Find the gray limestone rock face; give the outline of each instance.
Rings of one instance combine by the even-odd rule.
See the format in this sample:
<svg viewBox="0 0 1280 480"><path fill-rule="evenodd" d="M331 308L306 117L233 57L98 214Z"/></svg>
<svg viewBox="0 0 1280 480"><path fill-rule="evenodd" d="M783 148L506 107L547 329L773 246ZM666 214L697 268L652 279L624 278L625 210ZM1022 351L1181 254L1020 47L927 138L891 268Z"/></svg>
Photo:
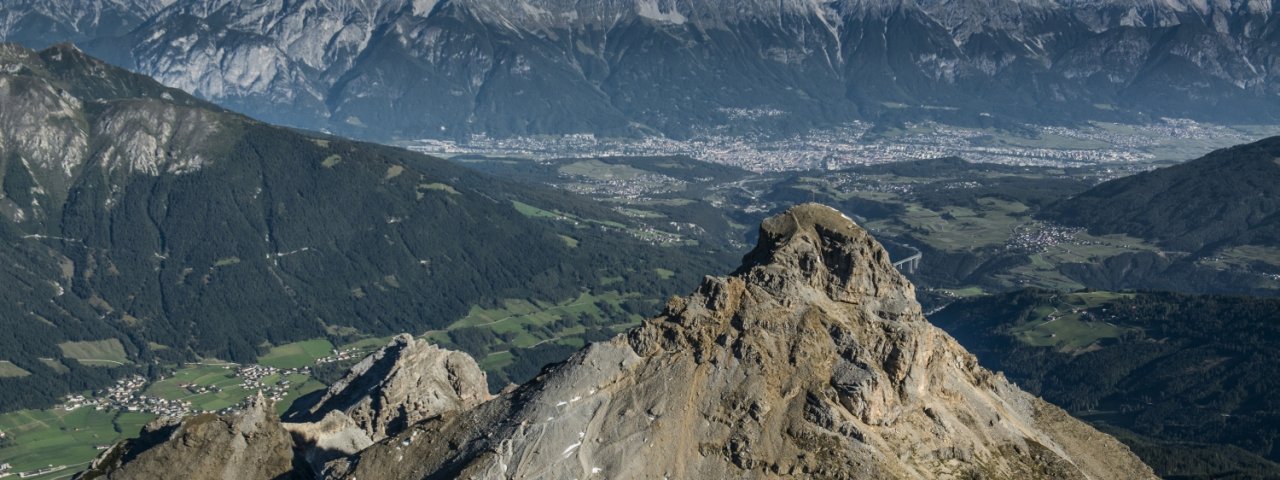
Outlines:
<svg viewBox="0 0 1280 480"><path fill-rule="evenodd" d="M453 410L465 410L490 399L486 375L469 355L461 352L446 350L408 335L398 335L386 346L362 360L343 378L330 387L324 396L309 410L313 415L322 417L335 411L346 415L374 442L399 433L411 425Z"/></svg>
<svg viewBox="0 0 1280 480"><path fill-rule="evenodd" d="M176 471L184 478L284 480L290 478L314 478L326 472L326 463L356 454L388 436L398 434L412 424L455 410L469 409L490 399L486 377L473 359L464 353L446 350L402 334L354 366L343 379L333 385L305 414L289 423L282 423L271 405L260 397L242 412L230 416L201 415L180 420L168 419L150 424L139 439L119 443L99 457L79 478L140 479L173 478Z"/></svg>
<svg viewBox="0 0 1280 480"><path fill-rule="evenodd" d="M145 429L141 438L118 443L94 461L91 469L78 475L78 479L162 479L181 478L194 480L283 479L304 478L295 470L293 444L288 433L282 428L272 403L259 396L244 410L234 415L220 416L205 414L187 418L180 422L154 422Z"/></svg>
<svg viewBox="0 0 1280 480"><path fill-rule="evenodd" d="M121 444L96 462L90 474L112 478L153 478L177 468L194 470L190 478L276 479L305 474L334 479L468 478L475 479L827 478L924 479L1148 479L1156 476L1127 447L986 370L953 339L924 319L910 283L894 269L882 247L853 221L829 207L807 203L764 221L758 246L732 276L707 278L691 296L671 299L662 314L611 340L591 345L522 386L490 399L483 373L469 356L440 349L404 334L365 359L310 407L308 422L282 425L260 405L234 417L198 416L175 426L156 426L152 444Z"/></svg>
<svg viewBox="0 0 1280 480"><path fill-rule="evenodd" d="M305 461L315 474L323 474L328 468L326 463L355 454L376 442L403 431L411 425L452 411L469 409L490 399L486 375L468 354L446 350L408 335L398 335L389 344L359 361L342 379L335 383L294 423L285 423Z"/></svg>
<svg viewBox="0 0 1280 480"><path fill-rule="evenodd" d="M351 418L341 411L330 411L324 418L317 422L305 423L284 423L283 428L290 433L303 458L314 472L322 472L326 463L336 459L355 454L373 444L367 433L354 422Z"/></svg>
<svg viewBox="0 0 1280 480"><path fill-rule="evenodd" d="M1152 471L1118 441L1095 430L984 369L950 337L924 320L909 282L894 269L882 247L851 220L826 206L800 205L763 223L760 245L746 257L743 267L729 277L708 277L694 295L669 301L666 311L631 332L587 348L522 387L474 409L454 411L416 425L349 458L331 463L330 478L778 478L1078 478L1083 479L1154 478Z"/></svg>

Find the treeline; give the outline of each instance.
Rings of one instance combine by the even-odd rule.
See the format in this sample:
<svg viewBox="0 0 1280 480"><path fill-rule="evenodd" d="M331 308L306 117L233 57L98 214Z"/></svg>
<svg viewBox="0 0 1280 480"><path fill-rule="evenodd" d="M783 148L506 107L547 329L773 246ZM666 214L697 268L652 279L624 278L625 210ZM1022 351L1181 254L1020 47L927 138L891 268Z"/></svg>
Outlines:
<svg viewBox="0 0 1280 480"><path fill-rule="evenodd" d="M1105 340L1085 351L1065 352L1022 344L1012 334L1014 328L1030 320L1035 308L1052 304L1055 292L1029 290L958 302L930 318L953 335L990 369L1002 371L1020 386L1076 413L1111 412L1086 417L1101 420L1167 445L1191 443L1229 445L1273 461L1280 460L1280 314L1280 299L1146 292L1107 302L1085 312L1093 317L1129 329L1121 338ZM1145 459L1160 471L1170 471L1175 455L1158 454L1159 447L1147 445ZM1178 466L1180 474L1214 474L1217 462L1205 460L1199 467ZM1280 469L1272 469L1270 475L1280 475Z"/></svg>
<svg viewBox="0 0 1280 480"><path fill-rule="evenodd" d="M0 403L6 411L47 408L51 403L55 402L69 394L100 389L132 374L148 374L148 369L134 366L108 367L85 366L72 359L62 361L67 370L56 370L42 363L30 364L22 367L31 373L28 377L0 378Z"/></svg>

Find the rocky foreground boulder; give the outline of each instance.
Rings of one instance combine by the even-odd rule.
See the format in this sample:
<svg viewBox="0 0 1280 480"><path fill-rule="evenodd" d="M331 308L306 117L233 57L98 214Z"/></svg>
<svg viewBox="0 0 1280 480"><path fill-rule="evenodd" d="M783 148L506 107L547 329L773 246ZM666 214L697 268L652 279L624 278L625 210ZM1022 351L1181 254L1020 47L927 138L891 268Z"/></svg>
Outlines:
<svg viewBox="0 0 1280 480"><path fill-rule="evenodd" d="M447 411L468 409L490 399L486 375L473 358L464 353L442 349L425 341L403 334L394 338L388 345L359 362L340 380L332 385L317 403L307 409L312 418L342 412L375 441L397 434L409 426Z"/></svg>
<svg viewBox="0 0 1280 480"><path fill-rule="evenodd" d="M400 335L364 359L316 399L289 415L285 423L277 416L273 405L260 397L252 400L240 413L221 416L205 414L178 421L159 420L145 429L141 438L118 443L94 461L91 469L80 474L79 478L158 479L180 478L232 480L314 478L324 475L324 463L356 453L415 424L453 410L470 409L490 399L486 375L469 355L441 348L408 335Z"/></svg>
<svg viewBox="0 0 1280 480"><path fill-rule="evenodd" d="M162 419L147 425L139 438L120 442L109 449L93 462L89 470L78 475L78 479L147 479L180 478L193 480L264 479L281 480L307 478L306 472L295 468L294 444L275 413L272 403L259 395L237 414L222 416L205 414L187 418L180 422L169 422Z"/></svg>
<svg viewBox="0 0 1280 480"><path fill-rule="evenodd" d="M349 454L333 455L307 474L335 479L504 478L875 478L1139 479L1156 477L1127 447L980 367L975 358L923 317L910 283L893 268L884 249L852 221L829 207L808 203L764 221L759 242L739 270L726 277L708 277L692 296L672 299L662 314L628 333L588 347L515 390L492 399L442 411ZM370 423L329 417L332 430L369 432ZM375 410L396 412L399 407L383 403ZM115 470L128 473L130 461Z"/></svg>
<svg viewBox="0 0 1280 480"><path fill-rule="evenodd" d="M282 426L292 434L305 459L314 471L323 472L325 463L336 458L354 454L378 441L400 433L412 425L450 411L469 409L490 399L486 375L473 358L462 352L446 350L409 335L398 335L387 345L356 364L343 378L336 382L313 404L290 418L291 422Z"/></svg>

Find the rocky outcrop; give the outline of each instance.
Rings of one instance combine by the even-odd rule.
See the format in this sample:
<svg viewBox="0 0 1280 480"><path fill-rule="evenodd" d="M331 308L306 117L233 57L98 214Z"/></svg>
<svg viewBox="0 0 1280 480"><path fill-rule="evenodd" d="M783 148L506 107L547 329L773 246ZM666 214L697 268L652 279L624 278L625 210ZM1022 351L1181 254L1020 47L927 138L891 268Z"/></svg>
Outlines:
<svg viewBox="0 0 1280 480"><path fill-rule="evenodd" d="M408 335L394 337L390 344L362 360L342 379L335 383L309 411L312 416L326 416L338 411L348 416L373 442L398 434L409 426L449 411L472 408L490 398L486 375L469 355L461 352L446 350Z"/></svg>
<svg viewBox="0 0 1280 480"><path fill-rule="evenodd" d="M271 402L264 400L259 394L241 413L225 416L206 414L192 417L176 423L161 420L147 426L140 438L119 443L94 461L91 469L81 474L79 479L168 479L180 473L181 478L195 480L263 479L279 480L302 477L296 476L292 441L282 427Z"/></svg>
<svg viewBox="0 0 1280 480"><path fill-rule="evenodd" d="M305 423L286 423L282 425L291 435L304 460L313 472L323 472L325 463L339 458L355 454L370 446L374 443L367 433L348 416L341 411L330 411L321 421Z"/></svg>
<svg viewBox="0 0 1280 480"><path fill-rule="evenodd" d="M386 346L365 358L351 369L346 376L334 384L313 405L289 417L298 422L283 424L293 437L305 460L314 472L324 472L329 461L357 453L375 442L400 433L411 425L452 411L469 409L490 399L486 375L468 354L446 350L408 335L398 335Z"/></svg>
<svg viewBox="0 0 1280 480"><path fill-rule="evenodd" d="M378 441L404 431L408 426L455 410L468 409L490 399L486 377L472 358L464 353L446 350L408 335L399 335L382 348L363 359L307 409L290 416L291 422L282 424L271 403L257 397L242 412L227 416L201 415L184 419L162 419L148 426L139 439L119 443L99 457L80 478L138 479L172 478L173 468L196 473L188 478L257 479L311 478L323 474L327 462L356 454Z"/></svg>
<svg viewBox="0 0 1280 480"><path fill-rule="evenodd" d="M0 194L0 217L31 228L58 221L57 214L93 164L99 166L102 172L119 179L135 174L155 175L193 173L211 162L227 114L188 95L99 62L70 45L61 45L37 52L11 44L0 44L0 179L16 175L26 188L6 187ZM118 197L123 187L112 188L112 197Z"/></svg>
<svg viewBox="0 0 1280 480"><path fill-rule="evenodd" d="M923 318L911 285L891 265L882 247L850 220L827 206L799 206L763 223L760 243L739 271L728 277L709 277L692 296L670 300L664 312L628 334L589 347L515 391L471 410L453 412L417 425L331 467L331 478L759 478L782 477L841 478L1154 478L1152 472L1123 445L978 366L974 357Z"/></svg>
<svg viewBox="0 0 1280 480"><path fill-rule="evenodd" d="M207 471L244 474L238 478L277 478L281 435L286 429L309 466L296 470L331 479L388 478L661 478L1140 479L1155 477L1125 446L983 368L948 335L925 321L910 283L893 268L884 249L852 221L829 207L808 203L764 221L758 244L738 271L727 277L708 277L692 296L670 299L664 312L628 333L588 347L524 385L490 400L482 376L472 359L403 335L364 361L305 413L323 417L312 422L279 426L250 411L251 421L197 417L184 423L162 444L122 460L104 460L107 476L135 478L186 462L200 450L217 451L200 465ZM232 427L220 436L202 433L201 426L219 421ZM243 446L255 438L262 444L251 457Z"/></svg>

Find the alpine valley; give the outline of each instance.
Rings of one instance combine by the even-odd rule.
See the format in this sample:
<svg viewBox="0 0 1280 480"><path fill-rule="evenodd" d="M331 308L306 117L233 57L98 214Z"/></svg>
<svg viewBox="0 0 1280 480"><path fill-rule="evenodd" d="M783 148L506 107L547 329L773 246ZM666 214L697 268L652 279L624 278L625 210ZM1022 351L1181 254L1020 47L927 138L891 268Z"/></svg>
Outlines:
<svg viewBox="0 0 1280 480"><path fill-rule="evenodd" d="M299 132L259 123L101 62L65 45L38 52L7 44L0 51L0 256L6 265L0 297L5 374L0 376L0 401L7 409L48 406L69 392L104 387L114 377L201 358L240 362L253 361L272 345L320 337L341 338L443 329L473 310L517 299L557 302L613 291L635 314L697 281L696 271L717 271L729 263L721 251L699 247L659 247L635 237L630 220L589 200L552 189L507 182L440 160L398 149ZM659 275L655 266L701 265Z"/></svg>
<svg viewBox="0 0 1280 480"><path fill-rule="evenodd" d="M0 4L0 292L0 478L214 479L531 478L1274 479L1280 470L1280 82L1280 6L1261 0L5 0Z"/></svg>

